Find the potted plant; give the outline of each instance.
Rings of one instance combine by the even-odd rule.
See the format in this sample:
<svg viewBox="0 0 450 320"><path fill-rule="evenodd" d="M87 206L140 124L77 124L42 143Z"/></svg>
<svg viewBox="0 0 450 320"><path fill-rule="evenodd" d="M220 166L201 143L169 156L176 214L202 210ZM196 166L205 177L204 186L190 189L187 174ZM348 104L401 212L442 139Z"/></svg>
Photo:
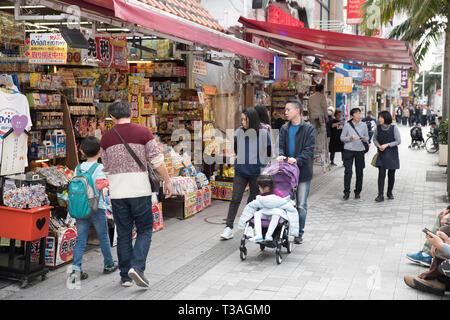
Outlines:
<svg viewBox="0 0 450 320"><path fill-rule="evenodd" d="M448 118L439 123L439 165L443 166L447 166L448 158Z"/></svg>

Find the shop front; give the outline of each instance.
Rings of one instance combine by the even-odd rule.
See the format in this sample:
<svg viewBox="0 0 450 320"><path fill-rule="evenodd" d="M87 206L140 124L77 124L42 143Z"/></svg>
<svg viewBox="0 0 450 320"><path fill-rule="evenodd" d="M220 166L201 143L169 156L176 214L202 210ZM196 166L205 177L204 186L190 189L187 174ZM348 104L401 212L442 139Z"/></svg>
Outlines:
<svg viewBox="0 0 450 320"><path fill-rule="evenodd" d="M72 42L59 31L61 21L52 23L45 18L28 22L16 21L12 11L1 12L0 65L1 176L0 237L0 275L21 280L24 287L32 277L45 276L47 270L71 263L77 232L76 221L68 215L68 185L73 177L75 167L85 160L79 150L81 141L88 136L100 137L113 126L107 108L115 100L128 100L132 108L132 121L149 128L157 140L171 179L174 197L164 200L153 194L154 231L164 230L164 219L173 218L186 219L209 207L213 198L228 200L233 178L233 151L225 134L219 140L215 134L217 105L221 105L226 94L218 91L216 84L203 81L200 85L196 78L207 74L207 64L211 63L211 52L227 46L249 59L273 60L273 56L264 48L221 33L219 25L202 26L198 22L175 20L203 36L203 43L191 42L190 35L183 37L172 24L173 30L145 29L145 24L130 29L117 27L117 23L131 23L116 16L120 10L102 7L82 1L65 2L68 6L48 1L42 2L50 7L42 8L48 16L66 12L71 4L83 4L80 17L80 32L89 46L75 49ZM116 236L112 211L107 189L103 189L106 202L111 245L115 245ZM224 158L225 164L220 166L204 161L205 156ZM167 26L169 17L159 11L160 24ZM87 243L97 244L96 234L91 232ZM221 179L229 185L220 185ZM220 38L217 43L211 38Z"/></svg>

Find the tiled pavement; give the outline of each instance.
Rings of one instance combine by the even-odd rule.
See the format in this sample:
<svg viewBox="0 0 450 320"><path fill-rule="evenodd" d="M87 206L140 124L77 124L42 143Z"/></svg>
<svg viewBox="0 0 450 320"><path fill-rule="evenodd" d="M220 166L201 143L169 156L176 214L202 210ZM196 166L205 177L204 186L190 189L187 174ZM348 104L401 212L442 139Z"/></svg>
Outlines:
<svg viewBox="0 0 450 320"><path fill-rule="evenodd" d="M239 259L239 239L243 232L236 230L234 239L220 242L219 235L225 227L223 223L228 207L228 202L214 201L211 207L184 221L173 219L166 221L166 228L154 234L147 265L146 274L152 284L148 291L138 287L124 288L120 287L118 274L102 275L102 258L99 247L86 253L84 261L84 270L89 273L89 278L83 281L79 290L71 290L66 287L67 266L50 272L46 281L35 280L27 289L20 289L18 284L14 283L0 290L0 299L182 299L236 299L403 299L422 300L449 299L419 292L406 286L403 281L403 274L417 275L427 269L409 263L404 254L420 250L425 238L421 231L424 226L432 226L437 213L448 204L445 195L445 168L437 166L437 154L427 154L425 150L411 150L406 147L410 141L408 128L401 128L403 143L400 148L401 168L397 173L394 192L395 200L379 203L373 202L377 192L377 170L370 165L374 147L366 156L366 168L364 172L364 185L360 200L342 201L343 177L343 166L323 175L317 167L311 191L304 243L296 246L291 254L284 252L282 265L276 265L273 248L261 252L259 246L248 243L248 256L246 262Z"/></svg>

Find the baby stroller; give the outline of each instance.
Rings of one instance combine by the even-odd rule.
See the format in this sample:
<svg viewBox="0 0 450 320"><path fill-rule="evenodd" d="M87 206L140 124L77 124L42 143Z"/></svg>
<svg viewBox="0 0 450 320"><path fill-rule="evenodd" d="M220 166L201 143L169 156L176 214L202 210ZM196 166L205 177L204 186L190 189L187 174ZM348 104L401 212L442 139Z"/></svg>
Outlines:
<svg viewBox="0 0 450 320"><path fill-rule="evenodd" d="M411 140L412 138L411 145L407 147L409 148L413 148L417 149L425 147L424 146L425 141L422 134L422 129L418 126L416 125L410 130Z"/></svg>
<svg viewBox="0 0 450 320"><path fill-rule="evenodd" d="M294 207L296 207L296 190L298 185L299 169L296 164L291 165L286 162L273 162L265 168L262 174L272 176L275 183L275 187L289 197L293 203ZM277 264L282 264L281 248L285 247L288 253L291 253L293 248L293 241L289 237L289 221L281 219L280 220L272 235L274 241L266 242L259 242L260 249L263 250L267 247L276 249L276 260ZM251 236L248 235L248 229L251 228L255 229L254 222L254 218L252 218L246 222L244 233L240 245L240 256L241 260L246 260L247 254L246 242ZM270 221L262 219L261 221L263 237L265 237Z"/></svg>

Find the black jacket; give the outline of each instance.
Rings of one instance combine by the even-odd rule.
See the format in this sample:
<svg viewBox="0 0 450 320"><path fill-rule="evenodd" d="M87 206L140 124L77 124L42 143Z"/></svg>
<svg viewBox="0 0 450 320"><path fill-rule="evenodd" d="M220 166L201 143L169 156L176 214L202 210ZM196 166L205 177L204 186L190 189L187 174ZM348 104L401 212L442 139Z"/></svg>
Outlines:
<svg viewBox="0 0 450 320"><path fill-rule="evenodd" d="M299 182L311 181L313 174L313 160L315 145L315 135L316 137L315 128L310 124L302 121L300 127L295 136L295 148L294 157L300 170ZM281 127L279 135L279 155L282 156L288 157L289 149L289 129L291 122L289 121Z"/></svg>

